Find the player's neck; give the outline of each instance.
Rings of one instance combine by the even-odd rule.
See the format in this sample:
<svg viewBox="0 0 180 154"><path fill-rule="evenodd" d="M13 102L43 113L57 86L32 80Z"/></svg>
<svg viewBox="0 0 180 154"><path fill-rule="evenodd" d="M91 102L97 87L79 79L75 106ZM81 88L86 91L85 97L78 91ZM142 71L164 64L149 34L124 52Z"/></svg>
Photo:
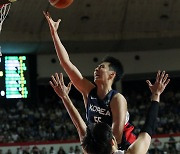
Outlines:
<svg viewBox="0 0 180 154"><path fill-rule="evenodd" d="M97 94L100 99L102 99L108 94L111 89L112 91L112 87L108 85L98 85L97 88Z"/></svg>

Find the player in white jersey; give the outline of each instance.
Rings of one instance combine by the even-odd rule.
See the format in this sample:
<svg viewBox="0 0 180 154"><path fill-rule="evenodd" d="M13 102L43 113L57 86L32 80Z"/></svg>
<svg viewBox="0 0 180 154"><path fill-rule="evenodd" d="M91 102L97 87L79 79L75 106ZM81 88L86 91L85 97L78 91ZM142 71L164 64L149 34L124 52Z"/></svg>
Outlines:
<svg viewBox="0 0 180 154"><path fill-rule="evenodd" d="M101 123L91 124L87 126L80 115L78 111L73 104L68 95L70 88L70 83L67 87L64 85L63 76L61 72L60 77L56 72L56 76L52 76L52 81L50 81L50 83L54 90L57 94L62 100L72 120L72 121L77 129L84 153L99 154L144 154L147 152L150 145L151 139L152 134L153 134L156 127L157 118L160 98L161 93L163 92L170 80L169 78L168 80L168 74L166 74L164 70L163 72L158 71L155 83L153 85L148 79L147 81L150 90L152 94L151 99L151 104L150 106L147 114L145 123L138 137L134 143L130 145L130 147L125 151L118 150L117 142L113 134L112 129L110 126L105 123Z"/></svg>

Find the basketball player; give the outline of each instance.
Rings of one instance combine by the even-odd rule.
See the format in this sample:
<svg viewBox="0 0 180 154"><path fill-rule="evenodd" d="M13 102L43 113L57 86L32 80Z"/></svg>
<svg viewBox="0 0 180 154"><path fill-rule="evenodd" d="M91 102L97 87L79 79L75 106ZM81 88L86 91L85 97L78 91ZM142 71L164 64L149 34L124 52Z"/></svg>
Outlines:
<svg viewBox="0 0 180 154"><path fill-rule="evenodd" d="M121 149L127 149L128 146L135 141L136 137L131 131L135 128L128 123L129 117L127 110L127 104L126 100L123 95L116 91L112 89L112 85L120 79L123 73L123 68L119 60L112 57L108 57L101 62L94 71L94 80L95 84L84 78L78 69L72 63L66 50L61 42L57 32L60 23L60 19L56 22L53 21L49 14L44 12L44 14L48 22L50 28L51 34L56 50L57 55L59 59L61 65L69 77L73 84L82 95L83 97L86 110L86 115L88 123L94 123L103 122L109 124L112 128L113 133Z"/></svg>
<svg viewBox="0 0 180 154"><path fill-rule="evenodd" d="M144 154L147 152L150 145L151 139L152 134L153 134L156 127L157 118L160 98L161 93L163 92L170 80L169 78L168 80L168 74L165 74L164 70L162 73L158 71L155 83L152 85L150 81L148 79L147 82L149 87L152 94L151 99L151 104L149 108L143 128L137 139L134 143L130 145L126 152L124 151L118 150L117 143L110 126L104 123L90 124L87 128L85 123L77 110L71 101L68 95L70 88L70 84L66 87L64 84L62 72L59 77L57 72L55 76L52 76L52 81L50 81L50 83L54 90L57 94L62 100L74 124L77 129L82 145L82 147L85 153L98 154L113 154L111 153L118 154Z"/></svg>

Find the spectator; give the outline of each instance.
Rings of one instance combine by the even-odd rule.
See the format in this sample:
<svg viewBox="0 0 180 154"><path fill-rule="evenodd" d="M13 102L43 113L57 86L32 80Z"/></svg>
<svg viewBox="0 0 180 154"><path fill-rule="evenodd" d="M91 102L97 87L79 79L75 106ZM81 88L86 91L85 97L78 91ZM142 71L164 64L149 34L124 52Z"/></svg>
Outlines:
<svg viewBox="0 0 180 154"><path fill-rule="evenodd" d="M66 153L63 148L64 147L60 147L57 154L66 154Z"/></svg>
<svg viewBox="0 0 180 154"><path fill-rule="evenodd" d="M68 154L75 154L74 150L75 149L71 146L70 145L69 152Z"/></svg>
<svg viewBox="0 0 180 154"><path fill-rule="evenodd" d="M33 154L40 154L40 151L38 147L36 146L34 146L31 151L30 153Z"/></svg>
<svg viewBox="0 0 180 154"><path fill-rule="evenodd" d="M12 154L12 152L9 148L6 154Z"/></svg>
<svg viewBox="0 0 180 154"><path fill-rule="evenodd" d="M80 150L79 146L75 146L75 154L81 154L81 150Z"/></svg>
<svg viewBox="0 0 180 154"><path fill-rule="evenodd" d="M40 154L47 154L47 151L45 147L44 146L40 152Z"/></svg>
<svg viewBox="0 0 180 154"><path fill-rule="evenodd" d="M176 146L176 142L174 138L172 137L174 136L170 136L169 139L168 143L169 145L169 152L173 154L176 154L177 153Z"/></svg>
<svg viewBox="0 0 180 154"><path fill-rule="evenodd" d="M16 153L17 154L23 154L23 152L21 148L17 148Z"/></svg>
<svg viewBox="0 0 180 154"><path fill-rule="evenodd" d="M49 154L56 154L56 150L55 152L54 147L51 146L49 152Z"/></svg>

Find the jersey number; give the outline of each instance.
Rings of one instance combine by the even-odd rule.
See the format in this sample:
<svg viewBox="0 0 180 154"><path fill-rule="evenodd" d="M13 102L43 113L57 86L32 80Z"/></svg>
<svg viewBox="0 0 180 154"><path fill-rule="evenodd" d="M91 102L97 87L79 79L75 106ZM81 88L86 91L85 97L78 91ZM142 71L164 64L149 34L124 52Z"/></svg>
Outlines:
<svg viewBox="0 0 180 154"><path fill-rule="evenodd" d="M101 117L98 117L94 116L94 121L97 123L101 122Z"/></svg>

